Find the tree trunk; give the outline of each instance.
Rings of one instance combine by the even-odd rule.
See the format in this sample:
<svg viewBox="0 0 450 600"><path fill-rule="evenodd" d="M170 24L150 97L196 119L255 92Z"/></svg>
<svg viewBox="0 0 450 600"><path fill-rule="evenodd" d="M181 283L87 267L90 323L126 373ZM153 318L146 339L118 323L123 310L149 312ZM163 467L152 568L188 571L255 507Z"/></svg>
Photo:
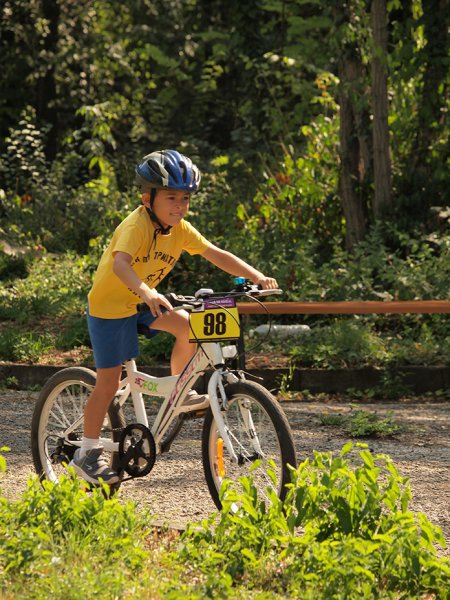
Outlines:
<svg viewBox="0 0 450 600"><path fill-rule="evenodd" d="M55 158L57 151L58 125L57 110L55 105L56 99L55 67L54 63L57 52L58 40L58 30L60 14L60 8L57 0L42 0L42 16L48 20L49 31L44 41L44 46L46 61L46 73L37 80L37 116L40 121L50 126L45 149L46 156L50 161Z"/></svg>
<svg viewBox="0 0 450 600"><path fill-rule="evenodd" d="M422 91L418 114L418 121L417 132L412 159L413 168L423 172L425 179L428 174L426 165L430 147L438 136L440 128L445 126L445 114L444 108L448 100L448 85L447 81L448 71L447 57L450 43L448 34L449 18L449 0L427 0L423 5L424 14L423 16L424 32L427 43L423 50L425 66Z"/></svg>
<svg viewBox="0 0 450 600"><path fill-rule="evenodd" d="M340 112L340 189L343 212L346 220L346 246L349 250L356 244L364 239L367 231L367 215L366 200L361 192L361 181L364 177L366 170L363 165L357 125L358 119L356 104L352 87L362 76L362 65L354 52L348 52L339 60L338 71L340 82L339 96Z"/></svg>
<svg viewBox="0 0 450 600"><path fill-rule="evenodd" d="M373 150L374 184L373 211L375 218L380 217L384 210L392 207L392 179L390 153L388 118L387 59L388 21L386 5L386 0L372 0L372 7L373 50L372 67L372 95L373 117Z"/></svg>

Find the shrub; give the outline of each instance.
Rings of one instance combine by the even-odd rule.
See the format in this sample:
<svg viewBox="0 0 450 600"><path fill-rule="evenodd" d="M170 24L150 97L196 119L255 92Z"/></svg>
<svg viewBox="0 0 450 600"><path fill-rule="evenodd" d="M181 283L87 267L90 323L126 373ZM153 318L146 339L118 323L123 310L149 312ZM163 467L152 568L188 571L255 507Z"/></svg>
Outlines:
<svg viewBox="0 0 450 600"><path fill-rule="evenodd" d="M3 328L2 335L0 341L0 359L5 361L16 362L37 362L41 356L45 355L50 350L54 347L55 339L53 335L49 333L45 334L39 334L31 332L22 332L9 328Z"/></svg>
<svg viewBox="0 0 450 600"><path fill-rule="evenodd" d="M7 254L0 250L0 279L3 280L18 278L22 278L27 276L27 264L29 260L22 256L16 256ZM1 241L0 246L1 248Z"/></svg>
<svg viewBox="0 0 450 600"><path fill-rule="evenodd" d="M293 347L290 352L293 361L308 365L312 365L327 368L346 368L370 364L374 365L384 362L388 352L382 339L376 332L372 323L362 321L357 318L334 319L330 325L320 325L313 328L310 336L304 338L301 344Z"/></svg>
<svg viewBox="0 0 450 600"><path fill-rule="evenodd" d="M392 413L389 413L384 419L375 413L362 409L353 406L351 412L346 414L326 413L322 413L319 417L321 424L326 426L341 427L352 437L388 436L401 432L401 427L392 418Z"/></svg>
<svg viewBox="0 0 450 600"><path fill-rule="evenodd" d="M407 479L401 477L390 458L383 455L373 455L365 448L359 450L359 462L350 461L353 444L346 444L339 455L315 452L312 460L307 459L292 471L292 483L284 505L272 496L272 503L269 507L260 499L250 477L241 478L241 490L226 488L222 497L223 509L217 522L212 518L186 531L179 548L179 557L204 575L198 587L205 593L213 588L224 595L235 585L252 586L259 580L258 589L284 597L353 599L370 598L418 598L429 593L435 598L449 598L450 560L437 557L435 545L445 546L442 532L422 514L415 515L407 509L412 494Z"/></svg>
<svg viewBox="0 0 450 600"><path fill-rule="evenodd" d="M20 500L13 502L0 498L0 590L11 593L20 592L23 581L27 580L27 597L106 598L126 596L130 587L130 578L142 569L147 557L144 544L149 525L148 515L138 513L132 503L121 504L118 499L110 498L106 488L88 492L76 478L66 477L56 484L46 481L41 485L37 478L31 479Z"/></svg>
<svg viewBox="0 0 450 600"><path fill-rule="evenodd" d="M161 332L154 337L147 339L140 337L139 342L140 353L139 360L140 364L151 365L156 360L168 361L170 358L175 338L171 335L165 332Z"/></svg>
<svg viewBox="0 0 450 600"><path fill-rule="evenodd" d="M72 254L66 254L58 256L45 255L31 264L27 278L14 281L14 285L7 283L0 286L1 307L0 312L0 318L11 319L17 322L35 322L35 317L63 315L85 310L86 298L90 283L90 275L86 268L87 264L85 260Z"/></svg>
<svg viewBox="0 0 450 600"><path fill-rule="evenodd" d="M374 367L385 366L394 368L400 365L430 365L448 362L448 351L450 340L448 325L442 315L395 315L395 319L371 315L366 317L354 316L331 317L325 322L321 321L311 327L311 335L303 338L300 344L292 343L288 351L293 362L306 366L336 369L370 366Z"/></svg>
<svg viewBox="0 0 450 600"><path fill-rule="evenodd" d="M46 132L38 129L36 125L36 110L29 105L22 113L16 129L11 130L9 135L5 140L7 145L5 151L0 157L0 164L2 168L2 176L0 184L20 195L29 196L35 188L41 187L47 180L49 169L49 165L45 158L44 147L44 137Z"/></svg>

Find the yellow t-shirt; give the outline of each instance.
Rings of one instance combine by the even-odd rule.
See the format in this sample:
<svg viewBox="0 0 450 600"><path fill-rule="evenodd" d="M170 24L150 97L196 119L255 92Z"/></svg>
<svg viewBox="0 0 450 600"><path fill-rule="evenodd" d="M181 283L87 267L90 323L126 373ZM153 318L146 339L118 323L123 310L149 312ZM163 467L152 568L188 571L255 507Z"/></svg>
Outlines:
<svg viewBox="0 0 450 600"><path fill-rule="evenodd" d="M155 227L146 211L145 207L141 206L124 219L116 229L110 242L101 259L88 298L90 315L102 318L121 318L136 314L136 304L141 301L138 295L129 289L113 272L113 254L119 251L127 253L133 257L131 265L139 277L151 288L155 288L172 269L184 249L190 254L201 254L211 245L194 227L184 220L172 228L167 235L163 235Z"/></svg>

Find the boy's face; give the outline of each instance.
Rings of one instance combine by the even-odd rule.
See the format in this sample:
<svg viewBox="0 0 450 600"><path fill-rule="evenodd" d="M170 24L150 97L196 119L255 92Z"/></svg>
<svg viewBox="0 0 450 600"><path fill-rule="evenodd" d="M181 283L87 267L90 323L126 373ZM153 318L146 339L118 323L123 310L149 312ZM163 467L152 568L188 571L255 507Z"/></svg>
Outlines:
<svg viewBox="0 0 450 600"><path fill-rule="evenodd" d="M160 222L165 227L177 225L186 215L189 208L190 194L182 191L166 189L158 189L155 198L152 209ZM150 208L150 193L142 193L142 202L146 207Z"/></svg>

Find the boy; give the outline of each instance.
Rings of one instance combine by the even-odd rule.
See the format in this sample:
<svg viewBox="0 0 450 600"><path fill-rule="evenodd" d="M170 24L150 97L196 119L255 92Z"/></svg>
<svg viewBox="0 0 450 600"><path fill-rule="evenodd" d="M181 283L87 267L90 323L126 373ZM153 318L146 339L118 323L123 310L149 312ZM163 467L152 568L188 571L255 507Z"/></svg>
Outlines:
<svg viewBox="0 0 450 600"><path fill-rule="evenodd" d="M100 480L108 484L116 484L120 479L103 456L99 440L102 424L110 403L119 385L123 361L138 355L137 324L145 325L156 333L162 330L172 334L176 337L171 358L171 372L175 375L180 373L195 351L195 344L190 343L188 315L185 311L174 311L169 301L157 291L156 286L172 269L183 250L199 255L231 275L246 277L266 290L278 287L275 279L267 277L234 255L217 247L209 242L184 219L189 207L190 195L198 190L201 177L199 170L189 159L173 149L149 153L136 167L137 183L140 187L142 204L119 225L101 259L88 298L88 325L97 373L96 385L86 404L84 414L84 435L81 447L77 450L71 463L77 474L92 484L99 484ZM195 411L207 405L207 399L191 391L184 401ZM143 301L150 307L150 313L137 314L136 305Z"/></svg>

